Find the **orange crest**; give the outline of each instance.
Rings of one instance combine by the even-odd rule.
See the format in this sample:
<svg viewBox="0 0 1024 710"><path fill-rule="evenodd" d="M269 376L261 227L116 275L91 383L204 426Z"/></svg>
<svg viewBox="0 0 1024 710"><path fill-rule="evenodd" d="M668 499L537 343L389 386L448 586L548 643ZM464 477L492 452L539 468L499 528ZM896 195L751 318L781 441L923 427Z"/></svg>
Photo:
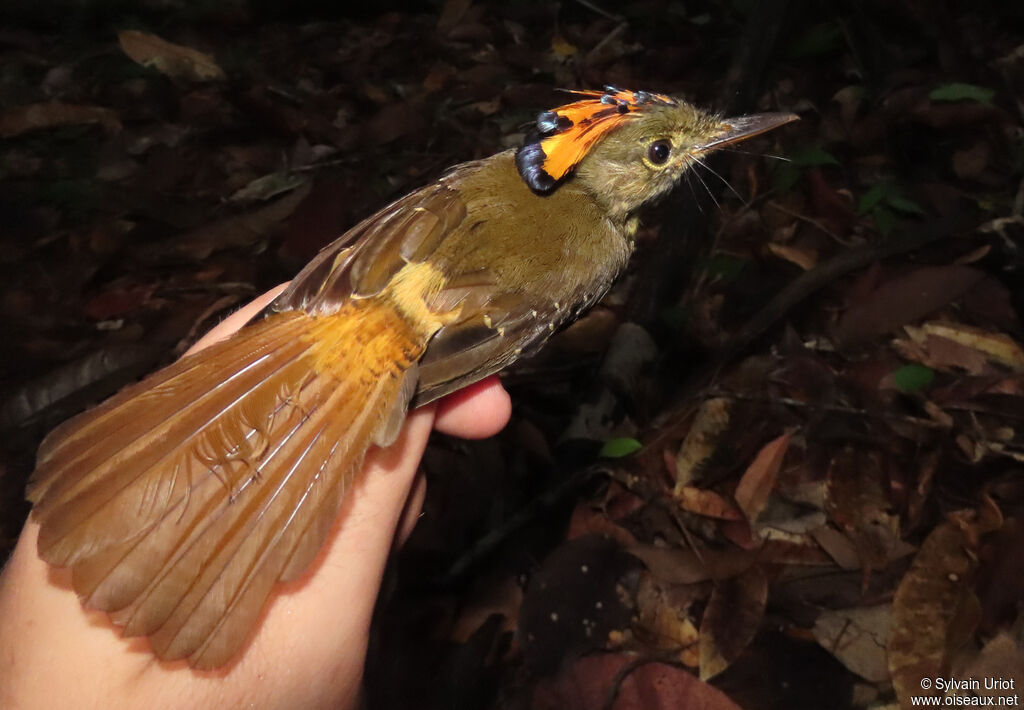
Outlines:
<svg viewBox="0 0 1024 710"><path fill-rule="evenodd" d="M575 90L568 93L589 97L538 115L535 130L529 132L523 145L516 153L516 162L521 178L536 192L542 194L550 193L583 159L597 142L631 116L651 105L676 106L676 101L665 95L641 91L621 90L606 86L605 91L587 90Z"/></svg>

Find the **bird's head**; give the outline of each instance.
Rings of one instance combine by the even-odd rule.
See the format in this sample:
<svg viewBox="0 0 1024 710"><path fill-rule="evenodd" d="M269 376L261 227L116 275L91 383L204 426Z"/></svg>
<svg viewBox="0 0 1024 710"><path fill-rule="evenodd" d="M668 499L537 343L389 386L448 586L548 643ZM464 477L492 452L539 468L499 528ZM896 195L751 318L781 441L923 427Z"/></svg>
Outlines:
<svg viewBox="0 0 1024 710"><path fill-rule="evenodd" d="M757 135L797 119L797 115L786 113L766 113L727 119L704 112L684 101L660 94L609 88L604 91L573 91L586 98L540 114L535 127L516 154L516 162L521 178L539 195L551 194L568 178L577 181L601 203L612 218L625 220L644 204L668 192L689 168L710 152Z"/></svg>

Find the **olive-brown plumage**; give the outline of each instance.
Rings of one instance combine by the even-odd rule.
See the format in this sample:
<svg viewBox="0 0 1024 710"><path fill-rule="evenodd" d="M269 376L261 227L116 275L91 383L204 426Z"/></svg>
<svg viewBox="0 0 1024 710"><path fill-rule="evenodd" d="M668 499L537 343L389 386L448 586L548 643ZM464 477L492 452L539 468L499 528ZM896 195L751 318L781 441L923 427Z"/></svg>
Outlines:
<svg viewBox="0 0 1024 710"><path fill-rule="evenodd" d="M56 429L42 444L29 491L40 530L39 554L51 564L72 567L74 588L88 607L109 611L127 636L146 635L159 658L187 658L194 667L211 668L229 662L249 636L274 584L300 575L315 557L371 445L387 445L396 438L408 407L424 404L502 369L601 297L630 258L638 208L670 189L697 158L714 148L781 125L796 117L774 114L723 120L661 95L609 90L543 114L523 148L455 167L441 179L383 208L322 251L259 318L228 340L183 359Z"/></svg>

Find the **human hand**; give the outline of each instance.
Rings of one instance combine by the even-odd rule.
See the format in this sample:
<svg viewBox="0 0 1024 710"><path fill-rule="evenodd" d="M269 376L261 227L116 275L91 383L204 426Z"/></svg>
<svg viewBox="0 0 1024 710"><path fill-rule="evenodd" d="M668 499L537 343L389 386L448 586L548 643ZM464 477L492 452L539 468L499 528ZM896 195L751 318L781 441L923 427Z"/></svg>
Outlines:
<svg viewBox="0 0 1024 710"><path fill-rule="evenodd" d="M358 698L370 622L384 567L395 540L404 541L418 516L426 486L416 472L431 428L468 439L492 436L504 426L510 415L510 399L494 376L410 414L400 438L389 448L370 451L362 480L346 498L342 511L318 558L300 579L279 586L243 653L228 667L202 672L189 669L184 661L162 662L154 658L145 639L120 640L106 614L83 610L71 589L69 571L49 567L36 553L38 526L29 520L0 580L0 706L17 708L58 707L178 708L183 707L352 707ZM280 286L233 314L195 344L192 351L206 347L238 330L285 287Z"/></svg>

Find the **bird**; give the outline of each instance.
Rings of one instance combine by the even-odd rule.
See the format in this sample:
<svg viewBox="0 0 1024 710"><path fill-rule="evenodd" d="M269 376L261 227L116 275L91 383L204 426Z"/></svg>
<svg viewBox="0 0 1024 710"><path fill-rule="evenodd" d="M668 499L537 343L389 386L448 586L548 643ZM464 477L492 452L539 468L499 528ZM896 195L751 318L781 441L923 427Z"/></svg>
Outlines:
<svg viewBox="0 0 1024 710"><path fill-rule="evenodd" d="M539 114L519 147L452 167L441 177L382 208L323 249L263 311L229 339L181 359L57 427L42 441L27 492L39 530L38 555L52 566L71 568L72 586L84 607L108 612L124 637L145 636L159 659L185 659L195 669L221 668L241 653L277 583L297 578L310 566L338 515L344 498L357 485L367 450L395 442L410 407L421 406L495 373L540 347L553 333L599 300L626 265L634 246L640 208L670 191L705 154L796 120L792 113L767 113L727 119L665 94L607 87L603 90L573 90L571 102Z"/></svg>

